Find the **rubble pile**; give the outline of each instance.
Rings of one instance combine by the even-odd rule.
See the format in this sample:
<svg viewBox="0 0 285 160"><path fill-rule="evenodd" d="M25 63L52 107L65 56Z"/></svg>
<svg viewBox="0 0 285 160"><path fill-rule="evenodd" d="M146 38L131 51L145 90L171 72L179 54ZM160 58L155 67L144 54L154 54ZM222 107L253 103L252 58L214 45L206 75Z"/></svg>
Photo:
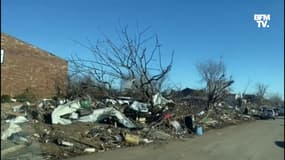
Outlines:
<svg viewBox="0 0 285 160"><path fill-rule="evenodd" d="M101 100L93 100L88 96L83 98L79 98L71 101L67 100L61 100L57 101L50 99L46 99L34 104L27 103L18 105L1 112L1 144L2 148L1 157L19 157L40 156L46 159L62 159L83 154L108 151L113 149L138 145L145 145L153 143L157 143L176 138L191 137L195 134L202 135L202 129L217 128L230 124L234 124L246 120L252 120L251 116L241 114L238 110L220 107L213 110L207 111L195 108L190 108L192 106L176 103L163 97L160 93L154 95L151 104L134 100L129 97L110 98ZM20 151L24 149L33 153Z"/></svg>

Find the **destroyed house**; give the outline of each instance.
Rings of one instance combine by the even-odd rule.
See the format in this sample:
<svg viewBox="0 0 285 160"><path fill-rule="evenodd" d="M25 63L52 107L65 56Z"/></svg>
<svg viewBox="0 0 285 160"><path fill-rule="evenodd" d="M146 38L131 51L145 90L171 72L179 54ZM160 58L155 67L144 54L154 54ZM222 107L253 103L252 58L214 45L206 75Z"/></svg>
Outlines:
<svg viewBox="0 0 285 160"><path fill-rule="evenodd" d="M37 98L43 98L52 97L58 94L65 94L65 88L67 81L67 61L56 56L50 53L18 39L9 35L5 33L1 33L1 95L9 95L13 97L23 93L28 90Z"/></svg>

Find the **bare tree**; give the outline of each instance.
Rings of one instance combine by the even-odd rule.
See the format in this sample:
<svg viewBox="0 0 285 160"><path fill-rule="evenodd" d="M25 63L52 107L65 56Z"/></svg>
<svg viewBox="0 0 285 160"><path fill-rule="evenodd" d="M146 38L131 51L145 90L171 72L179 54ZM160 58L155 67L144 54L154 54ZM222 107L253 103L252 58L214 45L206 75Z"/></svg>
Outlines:
<svg viewBox="0 0 285 160"><path fill-rule="evenodd" d="M282 106L283 103L284 105L284 100L283 100L281 95L277 93L273 93L275 94L271 94L269 98L269 100L271 103L271 105L276 106L280 106L278 107Z"/></svg>
<svg viewBox="0 0 285 160"><path fill-rule="evenodd" d="M267 91L268 87L269 86L261 83L257 83L256 86L256 96L260 98L264 98L265 95Z"/></svg>
<svg viewBox="0 0 285 160"><path fill-rule="evenodd" d="M77 56L73 56L70 61L73 67L73 73L77 74L89 74L95 79L98 84L103 84L111 88L120 84L122 89L128 89L139 94L140 98L144 100L149 100L154 93L160 91L161 86L165 78L172 68L173 56L173 51L169 63L164 67L162 63L161 45L156 34L146 38L145 34L150 29L148 28L142 31L137 30L137 32L134 36L130 36L127 27L121 28L118 32L118 41L112 40L106 36L103 40L99 40L94 44L90 42L88 45L83 44L79 42L78 43L85 47L92 53L93 57L92 59L84 59Z"/></svg>
<svg viewBox="0 0 285 160"><path fill-rule="evenodd" d="M226 77L226 68L223 61L221 60L217 62L209 60L210 61L204 62L206 63L201 63L196 66L199 73L201 77L201 80L206 83L205 92L206 90L207 100L207 110L210 109L216 105L214 104L221 102L226 95L229 91L229 87L233 84L234 80L231 80L231 75L230 78Z"/></svg>
<svg viewBox="0 0 285 160"><path fill-rule="evenodd" d="M256 102L258 106L260 106L264 104L265 100L264 96L265 96L266 93L268 88L268 85L266 85L262 83L257 83L256 86L256 100L257 100Z"/></svg>

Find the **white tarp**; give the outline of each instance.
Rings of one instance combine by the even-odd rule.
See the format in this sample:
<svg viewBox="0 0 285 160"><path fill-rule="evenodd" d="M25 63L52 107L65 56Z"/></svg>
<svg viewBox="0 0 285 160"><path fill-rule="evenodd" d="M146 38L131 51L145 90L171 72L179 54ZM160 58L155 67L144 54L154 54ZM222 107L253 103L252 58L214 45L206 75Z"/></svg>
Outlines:
<svg viewBox="0 0 285 160"><path fill-rule="evenodd" d="M75 112L79 109L80 109L80 103L77 99L77 101L73 101L62 105L60 105L56 108L55 109L52 113L52 124L70 124L73 122L69 119L61 118L61 116Z"/></svg>
<svg viewBox="0 0 285 160"><path fill-rule="evenodd" d="M171 100L169 100L165 98L159 93L158 93L154 95L153 98L153 102L154 106L159 105L165 105L169 103L175 103Z"/></svg>
<svg viewBox="0 0 285 160"><path fill-rule="evenodd" d="M17 117L13 119L9 119L5 121L8 123L15 123L16 124L28 122L28 119L23 116L17 116Z"/></svg>
<svg viewBox="0 0 285 160"><path fill-rule="evenodd" d="M170 121L170 124L175 128L176 132L176 134L179 134L183 133L183 130L179 122L177 121Z"/></svg>
<svg viewBox="0 0 285 160"><path fill-rule="evenodd" d="M10 123L10 124L9 128L4 131L1 136L1 140L5 140L11 136L12 134L17 133L21 131L22 131L21 127L18 125L14 123Z"/></svg>
<svg viewBox="0 0 285 160"><path fill-rule="evenodd" d="M118 100L112 99L105 99L106 104L107 103L110 103L114 105L118 103L118 104L123 105L124 104L128 104L129 106L130 101L129 100L117 99Z"/></svg>
<svg viewBox="0 0 285 160"><path fill-rule="evenodd" d="M130 106L130 108L136 111L140 112L147 113L149 110L148 106L150 105L136 101L134 101Z"/></svg>
<svg viewBox="0 0 285 160"><path fill-rule="evenodd" d="M78 121L83 122L97 122L111 116L113 116L117 118L119 123L120 123L126 127L129 128L136 128L136 125L131 121L123 114L114 108L112 107L106 107L108 108L103 108L94 110L92 114L87 116L81 117L80 117Z"/></svg>

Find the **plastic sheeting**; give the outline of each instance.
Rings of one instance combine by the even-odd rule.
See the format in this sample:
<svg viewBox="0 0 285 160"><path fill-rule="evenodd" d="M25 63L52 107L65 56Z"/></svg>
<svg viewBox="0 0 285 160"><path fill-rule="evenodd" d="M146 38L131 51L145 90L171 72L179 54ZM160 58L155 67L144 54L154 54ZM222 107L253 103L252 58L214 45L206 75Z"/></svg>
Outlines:
<svg viewBox="0 0 285 160"><path fill-rule="evenodd" d="M69 119L62 118L61 116L75 112L79 109L81 108L80 103L79 101L73 101L62 105L60 105L53 111L51 117L52 115L52 124L64 124L62 125L70 124L73 122Z"/></svg>
<svg viewBox="0 0 285 160"><path fill-rule="evenodd" d="M169 103L175 103L171 100L169 100L165 98L159 93L158 93L154 95L153 98L153 102L154 106L159 105L165 105Z"/></svg>
<svg viewBox="0 0 285 160"><path fill-rule="evenodd" d="M7 123L11 123L18 124L28 122L28 119L23 116L17 116L16 118L12 119L6 120Z"/></svg>
<svg viewBox="0 0 285 160"><path fill-rule="evenodd" d="M112 107L106 107L108 108L103 108L94 110L92 114L87 116L81 117L80 117L78 121L83 122L97 122L102 120L108 117L112 117L113 116L117 118L118 122L128 128L136 128L138 127L123 114L114 108Z"/></svg>
<svg viewBox="0 0 285 160"><path fill-rule="evenodd" d="M148 106L150 105L136 101L134 101L130 106L130 108L136 111L140 112L147 113L149 110Z"/></svg>
<svg viewBox="0 0 285 160"><path fill-rule="evenodd" d="M4 131L1 137L1 140L5 140L11 136L12 134L17 133L21 131L22 131L21 127L18 125L14 123L10 123L10 124L9 128Z"/></svg>

